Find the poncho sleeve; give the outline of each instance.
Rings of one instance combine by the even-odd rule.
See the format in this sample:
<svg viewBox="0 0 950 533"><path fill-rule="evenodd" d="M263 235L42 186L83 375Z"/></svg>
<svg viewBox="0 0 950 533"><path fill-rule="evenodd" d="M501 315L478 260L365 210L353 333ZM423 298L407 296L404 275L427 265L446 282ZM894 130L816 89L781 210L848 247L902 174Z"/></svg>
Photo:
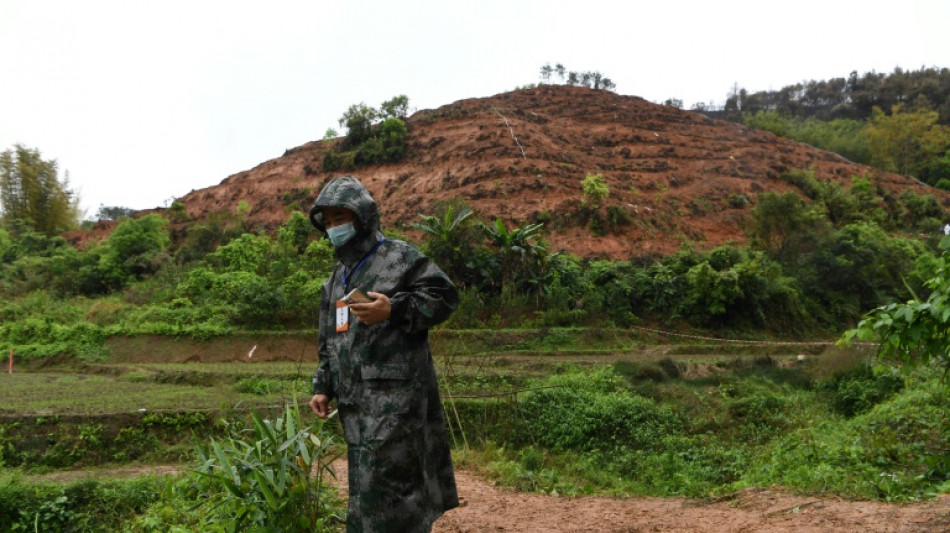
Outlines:
<svg viewBox="0 0 950 533"><path fill-rule="evenodd" d="M318 344L319 364L317 370L312 379L312 384L313 394L324 394L330 397L331 399L337 396L337 390L329 360L329 352L326 340L326 334L327 328L324 323L329 317L334 316L330 313L329 304L328 289L325 284L322 289L321 302L321 309L319 323L319 337Z"/></svg>
<svg viewBox="0 0 950 533"><path fill-rule="evenodd" d="M426 330L446 320L458 305L459 297L456 287L444 272L427 257L420 253L413 260L397 290L390 298L391 302L390 324L409 333L414 333Z"/></svg>

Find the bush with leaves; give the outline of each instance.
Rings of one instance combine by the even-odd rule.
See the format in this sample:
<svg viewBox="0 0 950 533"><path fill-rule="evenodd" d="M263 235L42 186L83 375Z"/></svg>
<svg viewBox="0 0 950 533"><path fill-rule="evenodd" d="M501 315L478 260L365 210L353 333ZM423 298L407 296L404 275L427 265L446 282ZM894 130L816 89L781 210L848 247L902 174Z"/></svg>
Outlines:
<svg viewBox="0 0 950 533"><path fill-rule="evenodd" d="M462 204L448 204L439 207L440 215L420 215L421 222L413 223L412 227L422 232L425 240L422 246L422 251L444 270L457 286L463 289L469 287L484 285L483 273L479 272L479 266L484 263L478 260L484 256L485 249L481 242L484 237L479 228L479 224L474 222L472 209Z"/></svg>
<svg viewBox="0 0 950 533"><path fill-rule="evenodd" d="M854 368L819 384L821 390L828 391L831 395L831 405L835 411L847 417L851 417L864 413L904 389L904 379L887 368L880 367L876 368L870 364L860 364Z"/></svg>
<svg viewBox="0 0 950 533"><path fill-rule="evenodd" d="M884 170L925 178L928 162L943 156L950 146L950 127L938 124L939 114L935 111L919 107L913 110L907 110L905 104L896 104L891 109L890 115L876 106L873 110L867 126L868 143L872 156L872 164Z"/></svg>
<svg viewBox="0 0 950 533"><path fill-rule="evenodd" d="M539 384L541 388L526 394L520 406L529 435L539 444L557 450L577 450L658 449L662 444L663 436L682 431L682 421L670 410L647 398L635 394L626 387L622 378L616 375L610 366L590 372L572 372L562 375L549 377Z"/></svg>
<svg viewBox="0 0 950 533"><path fill-rule="evenodd" d="M933 274L924 284L932 292L924 299L915 294L912 299L903 303L889 303L872 310L854 328L847 331L840 342L847 344L853 341L879 341L878 353L880 357L910 366L935 362L950 372L950 237L944 237L939 244L943 254L933 263Z"/></svg>
<svg viewBox="0 0 950 533"><path fill-rule="evenodd" d="M379 110L362 103L351 106L339 121L341 126L345 126L348 131L342 142L334 142L324 156L322 166L325 171L352 170L358 167L387 162L395 162L403 157L405 150L405 142L408 132L405 118L408 108L408 98L403 94L381 104L383 109ZM380 123L375 122L382 119Z"/></svg>
<svg viewBox="0 0 950 533"><path fill-rule="evenodd" d="M581 204L583 206L595 210L599 209L604 201L609 195L609 189L604 180L602 174L589 174L581 181L583 193Z"/></svg>
<svg viewBox="0 0 950 533"><path fill-rule="evenodd" d="M489 243L489 247L495 254L489 258L492 262L488 265L492 270L491 279L497 283L496 288L500 291L507 289L514 292L524 294L535 290L539 295L542 290L548 252L546 243L540 239L544 224L531 224L525 223L509 231L502 219L496 219L494 224L484 224L480 226Z"/></svg>
<svg viewBox="0 0 950 533"><path fill-rule="evenodd" d="M945 385L932 377L933 371L918 373L910 377L906 387L865 412L848 419L827 419L819 423L812 423L787 432L770 443L743 475L743 483L748 486L778 484L810 493L833 493L850 498L902 501L931 498L950 489L950 463L946 451L950 443L950 422L946 416L950 404Z"/></svg>
<svg viewBox="0 0 950 533"><path fill-rule="evenodd" d="M131 518L143 512L161 498L162 480L151 475L129 480L116 480L102 481L94 479L68 483L30 483L16 473L0 473L0 531L11 532L41 531L46 532L107 532L118 531L128 524Z"/></svg>
<svg viewBox="0 0 950 533"><path fill-rule="evenodd" d="M914 271L916 259L926 253L924 245L918 241L890 236L875 224L858 223L849 225L834 233L823 250L818 250L801 258L798 270L794 272L806 295L813 301L824 306L824 311L840 320L860 316L862 310L871 308L906 293L906 279Z"/></svg>
<svg viewBox="0 0 950 533"><path fill-rule="evenodd" d="M270 251L272 243L269 237L246 233L227 243L217 248L213 253L209 254L208 259L211 264L215 265L217 270L221 272L243 272L264 274L268 268L270 260Z"/></svg>
<svg viewBox="0 0 950 533"><path fill-rule="evenodd" d="M947 218L947 213L932 194L918 194L911 190L905 190L899 197L904 207L902 222L907 226L931 233L937 232Z"/></svg>
<svg viewBox="0 0 950 533"><path fill-rule="evenodd" d="M338 455L336 439L324 420L315 420L313 425L304 425L298 405L285 406L284 412L272 419L266 419L252 411L252 427L246 428L233 422L228 424L228 436L220 442L213 439L209 445L197 447L200 463L195 472L202 478L200 503L205 506L205 526L214 528L226 526L229 531L307 532L328 530L338 526L342 518L340 499L326 478L334 473L330 465Z"/></svg>
<svg viewBox="0 0 950 533"><path fill-rule="evenodd" d="M106 250L102 259L102 264L109 276L119 276L124 279L140 279L158 271L167 259L165 252L170 244L170 236L168 230L168 221L157 214L150 214L140 218L124 220L113 230L105 244Z"/></svg>

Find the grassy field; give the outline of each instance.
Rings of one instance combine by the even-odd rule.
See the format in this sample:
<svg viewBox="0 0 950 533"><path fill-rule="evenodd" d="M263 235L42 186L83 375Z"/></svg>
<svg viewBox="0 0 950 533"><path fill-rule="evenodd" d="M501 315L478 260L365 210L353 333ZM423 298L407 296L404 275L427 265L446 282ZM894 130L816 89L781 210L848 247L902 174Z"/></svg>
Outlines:
<svg viewBox="0 0 950 533"><path fill-rule="evenodd" d="M148 380L148 370L132 370L128 373L117 376L67 373L18 373L0 376L0 406L0 414L47 416L53 414L108 414L149 410L204 410L218 408L222 405L249 404L260 404L279 399L273 395L265 396L258 394L237 392L233 387L214 387L174 383L161 383Z"/></svg>
<svg viewBox="0 0 950 533"><path fill-rule="evenodd" d="M11 375L0 375L0 415L106 414L152 410L214 410L226 405L269 405L294 397L302 400L308 397L311 377L318 363L312 352L313 333L299 335L279 334L245 335L201 341L154 336L122 337L107 341L110 357L103 361L68 360L19 368ZM504 394L519 388L527 381L556 373L569 366L590 367L613 365L646 375L661 373L660 361L676 362L684 374L698 374L767 356L781 365L817 360L828 345L820 343L714 343L699 339L687 344L660 343L666 339L653 334L623 330L564 329L479 331L440 331L433 333L433 352L445 395L454 396ZM248 357L248 346L255 347L252 357Z"/></svg>
<svg viewBox="0 0 950 533"><path fill-rule="evenodd" d="M433 350L457 463L519 490L570 495L594 494L711 497L750 487L780 485L804 494L833 494L847 498L916 501L950 489L950 421L950 396L935 369L923 368L907 374L869 365L870 348L841 350L824 343L728 343L694 338L682 344L626 331L521 331L443 332L433 338ZM104 360L52 359L22 366L0 377L0 470L13 499L34 489L11 480L22 473L69 480L68 470L95 469L99 477L157 464L190 472L196 462L195 444L225 438L224 422L246 426L251 410L270 420L293 398L302 406L303 424L317 421L305 407L316 362L291 350L309 342L285 334L262 338L187 340L183 356L177 350L179 338L122 338L109 343L111 356ZM162 501L161 482L145 482L153 492L150 501ZM249 359L245 347L256 341L259 350ZM140 495L140 485L121 485ZM178 505L189 506L187 490ZM48 488L52 503L58 498L56 490Z"/></svg>

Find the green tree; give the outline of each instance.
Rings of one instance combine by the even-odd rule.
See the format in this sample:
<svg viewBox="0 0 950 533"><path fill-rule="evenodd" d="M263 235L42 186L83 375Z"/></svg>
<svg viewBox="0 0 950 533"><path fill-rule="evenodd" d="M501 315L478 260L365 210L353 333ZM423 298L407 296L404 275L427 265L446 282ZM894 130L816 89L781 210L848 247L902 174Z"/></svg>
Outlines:
<svg viewBox="0 0 950 533"><path fill-rule="evenodd" d="M502 290L506 287L517 290L533 285L540 291L547 258L547 247L540 239L544 224L525 224L509 231L501 219L496 219L495 224L484 224L480 227L489 240L496 253L498 278L501 282Z"/></svg>
<svg viewBox="0 0 950 533"><path fill-rule="evenodd" d="M381 142L382 152L381 161L397 161L402 158L405 151L405 139L408 133L405 122L401 118L392 117L385 120L380 124L379 129L378 137Z"/></svg>
<svg viewBox="0 0 950 533"><path fill-rule="evenodd" d="M540 68L540 75L542 83L546 83L550 80L553 70L552 66L548 62Z"/></svg>
<svg viewBox="0 0 950 533"><path fill-rule="evenodd" d="M267 271L269 263L269 254L271 243L269 237L246 233L219 247L208 257L210 261L218 266L220 272L246 272L262 274Z"/></svg>
<svg viewBox="0 0 950 533"><path fill-rule="evenodd" d="M826 233L828 224L820 215L808 207L798 194L791 192L781 194L769 192L761 195L752 211L748 229L753 243L766 251L782 264L790 264L805 251L813 248L815 238Z"/></svg>
<svg viewBox="0 0 950 533"><path fill-rule="evenodd" d="M409 98L405 95L398 95L389 100L382 102L380 106L379 118L385 119L392 118L404 119L408 116L409 102Z"/></svg>
<svg viewBox="0 0 950 533"><path fill-rule="evenodd" d="M8 232L0 226L0 264L6 261L7 252L11 250L13 243Z"/></svg>
<svg viewBox="0 0 950 533"><path fill-rule="evenodd" d="M422 222L412 224L413 228L422 231L426 239L422 250L445 271L456 284L463 288L477 284L480 280L478 274L478 255L477 244L481 236L474 224L470 223L473 212L468 207L448 205L442 216L420 215Z"/></svg>
<svg viewBox="0 0 950 533"><path fill-rule="evenodd" d="M136 211L135 209L118 206L108 206L100 205L96 217L97 220L105 220L109 221L130 218Z"/></svg>
<svg viewBox="0 0 950 533"><path fill-rule="evenodd" d="M872 157L872 164L885 170L920 177L925 171L929 161L941 158L950 147L950 127L937 125L938 113L930 110L905 111L902 103L893 107L889 116L878 107L874 108L868 126L868 143Z"/></svg>
<svg viewBox="0 0 950 533"><path fill-rule="evenodd" d="M168 221L157 214L150 214L137 219L128 219L120 223L107 240L108 251L101 260L110 272L140 279L159 270L163 256L170 243L170 236L168 230Z"/></svg>
<svg viewBox="0 0 950 533"><path fill-rule="evenodd" d="M15 220L21 221L25 226L47 235L54 235L66 230L77 227L79 219L78 198L69 188L68 173L61 181L58 176L56 160L44 160L39 151L17 144L13 150L7 150L0 154L0 204L2 204L2 220L9 228Z"/></svg>
<svg viewBox="0 0 950 533"><path fill-rule="evenodd" d="M365 103L358 103L350 106L339 120L339 124L347 128L348 132L346 136L346 141L348 146L356 146L364 142L372 136L372 123L378 118L379 113L376 109L366 105Z"/></svg>
<svg viewBox="0 0 950 533"><path fill-rule="evenodd" d="M910 365L925 364L934 360L944 367L946 372L950 372L950 237L944 237L939 245L943 252L934 265L933 276L924 284L932 292L924 299L916 295L904 303L890 303L872 310L858 323L857 327L846 332L840 342L845 345L855 341L879 341L878 352L880 357Z"/></svg>
<svg viewBox="0 0 950 533"><path fill-rule="evenodd" d="M293 250L295 254L302 254L306 249L313 235L313 228L308 218L302 213L295 210L280 228L278 228L277 238L278 242L285 247Z"/></svg>

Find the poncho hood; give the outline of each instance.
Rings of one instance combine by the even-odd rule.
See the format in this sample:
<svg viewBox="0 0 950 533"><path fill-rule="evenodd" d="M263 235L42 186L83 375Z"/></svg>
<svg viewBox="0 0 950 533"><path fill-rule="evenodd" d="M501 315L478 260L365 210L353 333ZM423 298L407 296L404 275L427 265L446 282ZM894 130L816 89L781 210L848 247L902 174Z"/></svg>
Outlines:
<svg viewBox="0 0 950 533"><path fill-rule="evenodd" d="M345 208L353 212L357 219L357 236L341 248L336 249L337 255L342 262L348 266L359 260L375 246L383 236L380 229L380 218L377 204L363 184L355 176L336 177L325 185L309 212L310 222L325 235L326 229L322 214L323 210L329 207Z"/></svg>

